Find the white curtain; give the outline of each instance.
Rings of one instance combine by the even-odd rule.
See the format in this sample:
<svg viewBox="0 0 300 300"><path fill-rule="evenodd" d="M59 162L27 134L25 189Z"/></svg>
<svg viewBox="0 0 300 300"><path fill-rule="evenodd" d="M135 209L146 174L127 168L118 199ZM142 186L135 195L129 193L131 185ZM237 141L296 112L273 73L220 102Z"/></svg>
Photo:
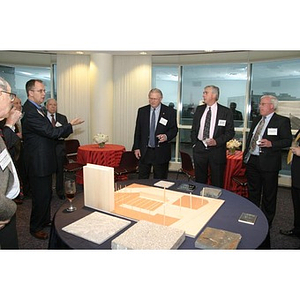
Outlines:
<svg viewBox="0 0 300 300"><path fill-rule="evenodd" d="M66 115L69 121L78 116L86 121L82 125L73 126L73 134L68 137L71 138L75 138L79 140L81 144L87 144L91 143L91 139L89 135L90 119L89 117L90 113L90 80L89 76L90 58L89 56L77 55L65 55L57 54L57 91L58 111Z"/></svg>
<svg viewBox="0 0 300 300"><path fill-rule="evenodd" d="M151 88L151 56L114 56L114 92L113 115L113 138L114 142L125 146L126 150L131 150L133 144L133 140L137 111L139 107L148 104L148 93Z"/></svg>

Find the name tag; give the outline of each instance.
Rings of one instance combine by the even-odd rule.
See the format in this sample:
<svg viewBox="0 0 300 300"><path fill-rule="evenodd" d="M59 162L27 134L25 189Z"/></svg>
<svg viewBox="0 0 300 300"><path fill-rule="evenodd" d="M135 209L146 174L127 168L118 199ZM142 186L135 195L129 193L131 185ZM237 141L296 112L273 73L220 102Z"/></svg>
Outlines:
<svg viewBox="0 0 300 300"><path fill-rule="evenodd" d="M0 157L0 165L2 170L4 171L5 169L11 161L11 158L7 150L8 149L5 149L1 152Z"/></svg>
<svg viewBox="0 0 300 300"><path fill-rule="evenodd" d="M161 118L159 122L161 124L165 126L167 125L168 120L162 117Z"/></svg>
<svg viewBox="0 0 300 300"><path fill-rule="evenodd" d="M275 135L276 137L278 129L276 128L268 128L267 133L267 135Z"/></svg>
<svg viewBox="0 0 300 300"><path fill-rule="evenodd" d="M223 126L223 128L226 124L226 120L221 120L221 118L218 122L218 126Z"/></svg>

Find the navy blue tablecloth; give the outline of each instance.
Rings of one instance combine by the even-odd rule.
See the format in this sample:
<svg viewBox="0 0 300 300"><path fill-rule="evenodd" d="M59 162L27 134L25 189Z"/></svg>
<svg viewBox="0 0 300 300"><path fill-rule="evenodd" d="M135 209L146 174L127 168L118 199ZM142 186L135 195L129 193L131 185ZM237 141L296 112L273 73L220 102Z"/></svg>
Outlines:
<svg viewBox="0 0 300 300"><path fill-rule="evenodd" d="M225 230L241 234L242 238L237 249L253 249L257 248L262 244L266 237L269 229L267 219L259 208L245 198L231 192L223 189L220 199L225 200L223 204L199 233L195 238L187 237L179 249L195 249L195 240L207 226ZM100 245L88 241L63 231L62 228L95 211L84 206L83 193L75 195L74 205L78 208L75 212L69 213L65 210L69 205L67 202L57 211L54 218L50 236L49 245L49 249L61 249L65 248L70 249L111 249L111 241L117 236L124 232L128 227L121 231L117 234ZM192 193L199 196L202 188L208 186L203 184L197 183L191 181L187 182L174 180L168 180L176 183L168 189L173 190L177 190L178 186L183 183L190 183L195 185L196 187ZM250 213L258 216L254 225L238 222L238 219L243 212ZM151 186L159 180L133 180L129 181L117 182L120 187L127 186L132 183L137 183ZM132 222L131 226L136 222Z"/></svg>

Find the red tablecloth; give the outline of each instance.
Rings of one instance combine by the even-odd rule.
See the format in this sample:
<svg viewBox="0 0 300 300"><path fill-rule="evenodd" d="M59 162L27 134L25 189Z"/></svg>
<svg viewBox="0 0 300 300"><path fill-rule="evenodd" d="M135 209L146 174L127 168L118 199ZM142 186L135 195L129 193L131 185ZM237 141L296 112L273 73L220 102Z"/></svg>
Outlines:
<svg viewBox="0 0 300 300"><path fill-rule="evenodd" d="M125 150L125 147L121 145L111 144L105 144L104 148L100 148L97 144L90 144L88 145L83 145L78 148L77 161L82 164L86 165L88 163L96 164L105 166L114 167L118 166L120 162L122 154ZM81 184L83 183L82 176L77 176L77 182Z"/></svg>
<svg viewBox="0 0 300 300"><path fill-rule="evenodd" d="M240 195L242 194L242 187L237 185L232 179L233 176L244 176L245 174L245 167L244 167L242 162L243 158L243 152L241 151L236 151L234 155L230 155L227 150L227 163L224 176L224 189L231 191Z"/></svg>

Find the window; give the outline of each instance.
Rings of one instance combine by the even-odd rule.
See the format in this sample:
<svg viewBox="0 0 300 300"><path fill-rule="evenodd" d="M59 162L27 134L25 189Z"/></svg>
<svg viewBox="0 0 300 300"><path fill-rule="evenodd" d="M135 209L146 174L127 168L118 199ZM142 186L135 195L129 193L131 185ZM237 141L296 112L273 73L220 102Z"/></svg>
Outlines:
<svg viewBox="0 0 300 300"><path fill-rule="evenodd" d="M229 107L231 103L235 103L236 111L237 109L240 113L244 117L245 109L247 74L247 64L228 64L223 65L183 66L182 79L182 110L180 114L181 125L191 125L194 112L197 106L202 103L202 94L206 85L214 85L220 87L220 96L218 102L223 105ZM243 126L243 119L235 120L235 127Z"/></svg>
<svg viewBox="0 0 300 300"><path fill-rule="evenodd" d="M279 114L290 118L293 132L300 128L300 60L284 60L286 61L281 61L257 63L253 63L252 69L251 88L251 113L248 125L250 128L252 117L260 113L257 111L260 98L263 94L271 94L277 97L279 101L277 112ZM279 174L286 175L290 175L290 165L287 165L286 161L288 150L288 148L282 150L282 169Z"/></svg>
<svg viewBox="0 0 300 300"><path fill-rule="evenodd" d="M299 124L296 119L300 117L300 60L289 60L287 61L282 61L258 63L254 63L252 67L251 94L251 102L254 107L255 114L257 114L257 110L260 97L265 94L272 94L278 98L279 102L277 113L291 118L292 129L297 130L299 129Z"/></svg>
<svg viewBox="0 0 300 300"><path fill-rule="evenodd" d="M21 66L6 66L0 65L0 75L8 81L11 86L13 92L17 94L17 95L21 100L23 105L27 98L25 86L27 81L31 79L41 79L45 85L46 93L45 100L51 97L51 67L43 67Z"/></svg>
<svg viewBox="0 0 300 300"><path fill-rule="evenodd" d="M174 104L174 108L177 109L178 87L178 80L179 74L178 76L179 71L178 67L160 66L154 66L152 70L152 87L160 89L163 93L163 103L166 105L173 106Z"/></svg>
<svg viewBox="0 0 300 300"><path fill-rule="evenodd" d="M290 117L293 133L300 128L300 59L288 59L290 60L256 62L192 65L191 64L174 66L153 66L153 86L160 88L168 95L166 100L168 102L175 101L179 116L178 120L179 130L177 141L178 145L172 149L181 149L192 154L190 142L190 131L193 119L193 115L196 108L201 102L203 89L207 85L217 85L220 89L220 94L219 103L227 107L231 107L235 106L235 128L236 133L235 138L241 141L246 141L246 136L254 117L259 115L258 106L260 97L265 94L274 94L279 100L279 105L277 113L288 117ZM282 164L283 168L281 174L290 175L290 166L286 166L286 161L287 149L284 149L282 157ZM179 157L177 152L172 157Z"/></svg>
<svg viewBox="0 0 300 300"><path fill-rule="evenodd" d="M178 92L179 72L179 68L175 66L154 66L152 69L152 88L157 88L161 90L163 94L163 98L162 103L175 109L178 109L178 103L179 105L178 96ZM176 138L171 141L172 156L172 160L176 160L175 152Z"/></svg>

